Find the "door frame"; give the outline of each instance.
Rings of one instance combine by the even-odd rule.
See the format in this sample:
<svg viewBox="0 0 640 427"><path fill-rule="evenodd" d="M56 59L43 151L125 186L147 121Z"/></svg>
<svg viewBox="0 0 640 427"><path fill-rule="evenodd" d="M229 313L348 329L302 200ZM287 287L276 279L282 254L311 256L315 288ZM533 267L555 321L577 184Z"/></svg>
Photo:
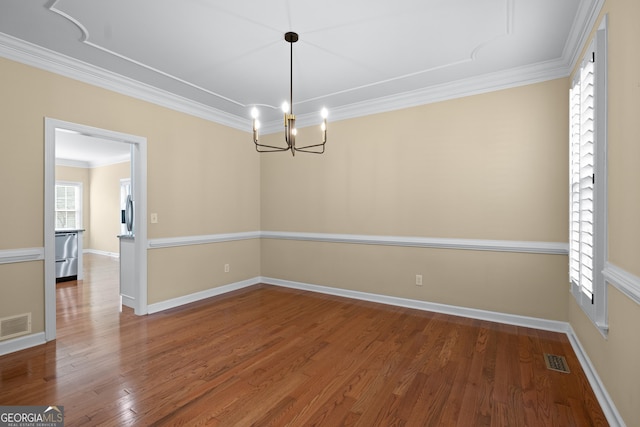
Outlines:
<svg viewBox="0 0 640 427"><path fill-rule="evenodd" d="M44 151L44 256L45 300L45 340L50 341L56 339L56 290L55 267L55 129L63 129L80 133L84 135L131 144L132 148L131 153L133 192L135 196L134 224L136 224L135 245L135 266L136 290L134 313L138 315L148 314L147 295L147 142L145 137L128 134L45 117Z"/></svg>

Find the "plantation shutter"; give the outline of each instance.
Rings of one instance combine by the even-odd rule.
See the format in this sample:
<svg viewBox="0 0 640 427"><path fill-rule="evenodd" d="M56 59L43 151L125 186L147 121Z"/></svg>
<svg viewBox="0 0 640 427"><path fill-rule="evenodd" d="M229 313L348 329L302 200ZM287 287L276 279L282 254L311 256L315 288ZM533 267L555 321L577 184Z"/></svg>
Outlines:
<svg viewBox="0 0 640 427"><path fill-rule="evenodd" d="M595 109L595 91L594 57L592 54L582 65L570 91L570 225L570 280L593 302L593 275L594 233L595 135L594 115Z"/></svg>

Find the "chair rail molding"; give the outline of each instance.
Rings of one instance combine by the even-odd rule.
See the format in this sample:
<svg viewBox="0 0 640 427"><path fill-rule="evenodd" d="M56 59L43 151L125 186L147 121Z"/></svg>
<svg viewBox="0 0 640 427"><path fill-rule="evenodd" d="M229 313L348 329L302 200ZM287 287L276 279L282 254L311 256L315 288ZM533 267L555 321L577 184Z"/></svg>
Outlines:
<svg viewBox="0 0 640 427"><path fill-rule="evenodd" d="M44 260L44 247L35 247L33 248L10 249L8 250L0 250L0 264L4 264L20 262L26 262L33 261Z"/></svg>
<svg viewBox="0 0 640 427"><path fill-rule="evenodd" d="M617 266L609 262L607 262L603 271L604 276L606 281L619 290L638 304L640 304L640 277L636 276Z"/></svg>

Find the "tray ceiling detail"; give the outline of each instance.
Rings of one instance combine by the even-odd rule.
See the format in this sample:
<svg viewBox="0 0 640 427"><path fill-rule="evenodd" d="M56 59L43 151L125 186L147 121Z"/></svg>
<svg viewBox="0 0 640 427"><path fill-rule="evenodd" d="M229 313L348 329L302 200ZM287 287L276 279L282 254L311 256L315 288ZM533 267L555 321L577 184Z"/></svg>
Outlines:
<svg viewBox="0 0 640 427"><path fill-rule="evenodd" d="M250 130L250 108L260 105L264 131L281 129L280 104L288 96L289 46L283 39L284 32L295 30L301 37L294 50L294 107L301 125L309 124L324 105L331 111L330 121L411 106L476 93L567 76L604 1L600 0L395 0L323 0L248 0L232 2L209 0L131 0L36 0L3 2L0 6L0 55L245 130Z"/></svg>

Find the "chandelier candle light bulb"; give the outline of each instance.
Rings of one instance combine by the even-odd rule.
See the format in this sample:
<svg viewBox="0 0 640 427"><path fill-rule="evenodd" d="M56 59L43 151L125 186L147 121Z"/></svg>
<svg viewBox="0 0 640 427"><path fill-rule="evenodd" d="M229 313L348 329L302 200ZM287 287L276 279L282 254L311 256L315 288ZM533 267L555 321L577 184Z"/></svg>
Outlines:
<svg viewBox="0 0 640 427"><path fill-rule="evenodd" d="M293 43L297 42L299 38L298 34L294 32L287 32L284 36L285 41L290 44L290 102L285 101L282 105L282 110L284 114L285 142L286 146L272 146L259 143L259 136L258 131L260 124L257 119L258 115L258 111L255 107L251 110L253 134L253 139L255 146L257 152L271 152L290 151L293 156L298 152L303 152L317 154L323 154L327 138L327 120L328 112L326 108L322 108L321 113L322 121L321 125L322 137L322 142L317 144L302 146L296 146L296 140L297 130L295 126L296 117L293 113Z"/></svg>

